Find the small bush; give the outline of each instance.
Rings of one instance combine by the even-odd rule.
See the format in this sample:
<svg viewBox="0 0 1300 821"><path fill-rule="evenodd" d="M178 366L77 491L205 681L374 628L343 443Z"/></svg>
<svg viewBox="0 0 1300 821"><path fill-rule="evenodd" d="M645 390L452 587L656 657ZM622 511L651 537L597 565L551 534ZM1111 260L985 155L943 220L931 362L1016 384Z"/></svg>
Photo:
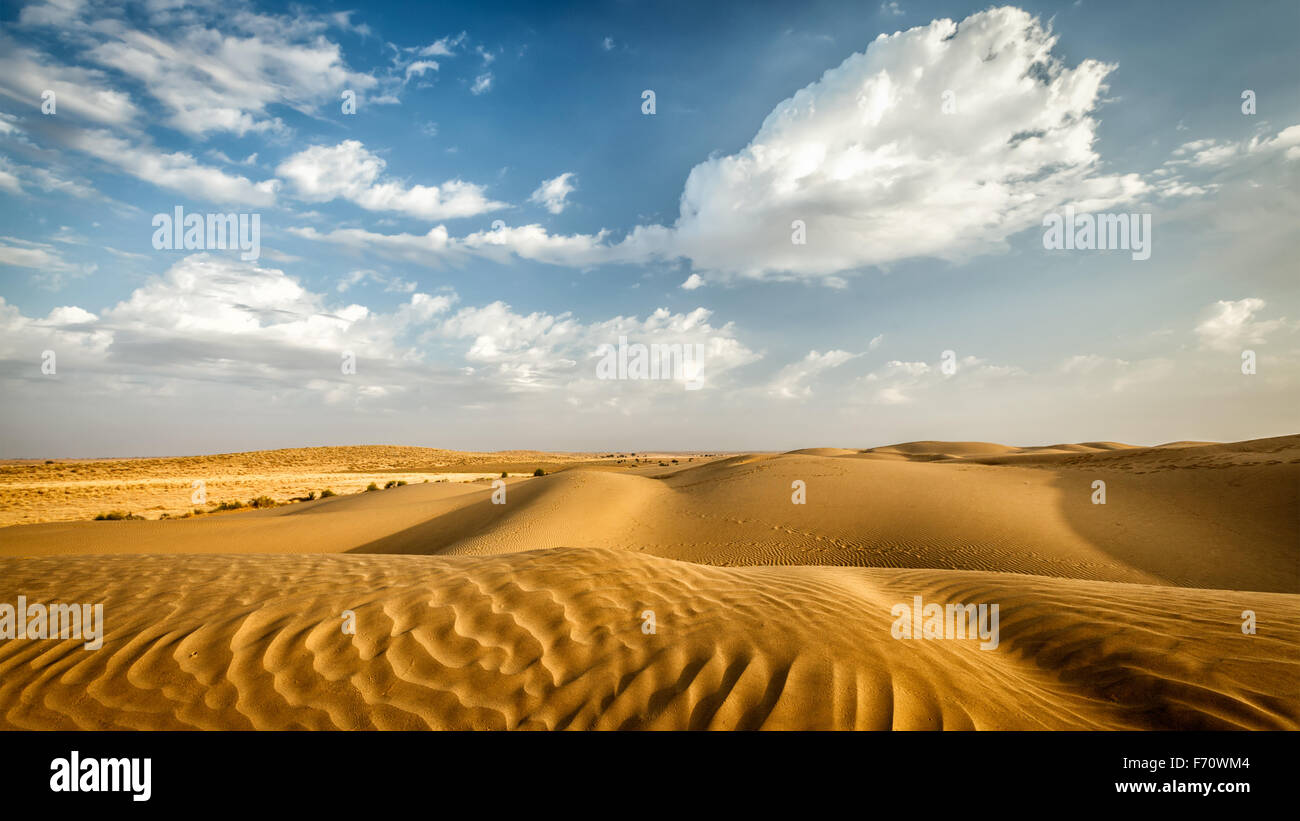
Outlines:
<svg viewBox="0 0 1300 821"><path fill-rule="evenodd" d="M537 468L532 475L536 477L545 475L545 471L541 468Z"/></svg>
<svg viewBox="0 0 1300 821"><path fill-rule="evenodd" d="M94 520L99 521L138 520L144 519L143 517L134 515L125 511L110 511L110 512L98 514Z"/></svg>
<svg viewBox="0 0 1300 821"><path fill-rule="evenodd" d="M366 489L366 492L375 491L380 490L376 483L371 482Z"/></svg>
<svg viewBox="0 0 1300 821"><path fill-rule="evenodd" d="M322 499L336 496L337 494L331 489L328 488L321 491L320 496Z"/></svg>
<svg viewBox="0 0 1300 821"><path fill-rule="evenodd" d="M45 464L48 465L54 464L54 460L45 460Z"/></svg>
<svg viewBox="0 0 1300 821"><path fill-rule="evenodd" d="M239 510L246 506L242 503L237 501L225 501L218 504L215 511Z"/></svg>
<svg viewBox="0 0 1300 821"><path fill-rule="evenodd" d="M385 485L385 489L393 488L394 487L404 486L408 483L403 480L389 480Z"/></svg>
<svg viewBox="0 0 1300 821"><path fill-rule="evenodd" d="M500 475L500 478L505 479L503 478L507 478L507 473L506 471L502 471Z"/></svg>
<svg viewBox="0 0 1300 821"><path fill-rule="evenodd" d="M274 507L276 503L273 498L266 496L259 496L249 501L248 506L254 508L267 508Z"/></svg>

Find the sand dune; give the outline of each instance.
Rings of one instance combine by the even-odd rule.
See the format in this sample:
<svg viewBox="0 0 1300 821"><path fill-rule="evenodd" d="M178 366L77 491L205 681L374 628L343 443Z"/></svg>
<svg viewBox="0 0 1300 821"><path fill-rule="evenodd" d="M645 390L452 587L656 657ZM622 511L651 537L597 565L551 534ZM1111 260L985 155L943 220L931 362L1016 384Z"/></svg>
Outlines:
<svg viewBox="0 0 1300 821"><path fill-rule="evenodd" d="M117 510L148 519L186 516L222 502L242 502L261 496L282 504L327 489L343 495L363 491L369 484L441 482L455 483L499 476L503 472L513 476L531 476L538 467L548 472L571 467L626 467L651 460L666 461L681 455L683 462L700 457L696 454L585 454L530 451L466 452L417 447L385 446L349 446L288 449L180 457L122 459L0 460L0 526L89 519ZM203 482L207 503L194 501L195 482Z"/></svg>
<svg viewBox="0 0 1300 821"><path fill-rule="evenodd" d="M0 555L166 552L341 552L462 555L503 553L552 547L617 548L711 565L826 565L987 570L1105 581L1300 593L1296 532L1297 489L1300 485L1300 436L1280 440L1171 450L1151 449L1063 454L1036 463L885 461L798 453L727 458L701 464L623 472L576 470L508 482L506 505L493 504L490 484L415 485L267 510L180 521L71 522L0 529ZM1107 504L1094 506L1092 482L1107 482ZM792 504L792 484L805 482L806 504Z"/></svg>
<svg viewBox="0 0 1300 821"><path fill-rule="evenodd" d="M507 481L505 504L495 504L488 484L419 484L256 511L169 521L66 522L0 528L0 601L103 602L108 626L103 650L85 651L76 640L0 641L0 726L174 728L405 727L588 728L1300 728L1300 435L1228 444L1179 443L1150 448L1100 443L1021 448L981 443L921 442L866 451L830 448L720 458L693 463L603 464ZM997 603L1001 611L1000 644L986 651L974 640L896 640L891 608L916 596L942 603ZM342 611L356 612L356 636L341 631ZM1096 480L1106 482L1106 505L1091 503ZM1242 634L1247 609L1258 618L1258 634ZM655 612L656 632L642 632L644 612ZM804 483L805 504L791 501L795 482Z"/></svg>
<svg viewBox="0 0 1300 821"><path fill-rule="evenodd" d="M995 454L1017 451L1014 447L989 442L964 442L918 441L868 449L868 453L895 453L910 456L940 456L948 458L958 458L974 454Z"/></svg>
<svg viewBox="0 0 1300 821"><path fill-rule="evenodd" d="M12 728L713 728L987 729L992 728L1297 728L1300 724L1300 609L1294 596L1152 587L956 571L837 568L713 568L616 550L559 549L483 557L317 556L124 556L0 561L0 573L39 600L104 600L108 633L102 651L88 652L73 640L0 644L0 725ZM996 650L981 650L978 642L892 639L890 606L917 595L936 601L1001 603L1001 641ZM1260 615L1261 635L1241 635L1240 613L1249 607ZM356 613L356 635L341 630L343 610ZM643 632L646 610L655 613L655 633Z"/></svg>

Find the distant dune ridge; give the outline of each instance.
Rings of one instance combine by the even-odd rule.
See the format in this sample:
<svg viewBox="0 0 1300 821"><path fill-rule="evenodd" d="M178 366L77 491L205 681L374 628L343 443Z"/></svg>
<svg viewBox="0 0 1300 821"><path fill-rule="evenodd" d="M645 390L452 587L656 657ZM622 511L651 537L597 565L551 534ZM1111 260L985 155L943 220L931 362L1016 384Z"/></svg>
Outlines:
<svg viewBox="0 0 1300 821"><path fill-rule="evenodd" d="M15 728L1089 728L1300 728L1300 435L1236 443L1177 443L1151 448L1103 442L1020 448L981 442L915 442L863 450L827 448L629 466L587 463L541 477L507 479L505 504L493 504L491 484L418 484L255 511L172 521L63 522L0 528L0 601L103 602L104 649L89 652L74 640L0 641L0 727ZM891 607L920 595L927 602L998 603L1000 640L992 651L972 639L901 641L891 636ZM337 455L318 448L294 468L315 472ZM1097 480L1106 484L1106 504L1092 504ZM355 614L355 636L344 632L344 610ZM791 502L796 482L804 485L805 504ZM1257 632L1242 632L1248 610Z"/></svg>
<svg viewBox="0 0 1300 821"><path fill-rule="evenodd" d="M312 447L194 456L114 459L0 460L0 526L93 518L98 513L119 509L148 518L183 515L207 504L194 500L195 480L204 482L203 493L210 502L241 501L264 495L279 503L329 489L339 494L362 491L372 482L458 482L499 475L500 471L530 476L538 467L550 472L563 467L607 461L616 464L615 458L601 459L591 454L545 453L536 451L462 452L423 447L371 446Z"/></svg>

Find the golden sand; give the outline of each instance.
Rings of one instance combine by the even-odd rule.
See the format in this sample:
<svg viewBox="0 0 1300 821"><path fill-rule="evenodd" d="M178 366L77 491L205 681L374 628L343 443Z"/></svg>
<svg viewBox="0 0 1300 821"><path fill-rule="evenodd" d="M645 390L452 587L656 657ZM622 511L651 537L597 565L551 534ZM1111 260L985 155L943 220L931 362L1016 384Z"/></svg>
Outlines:
<svg viewBox="0 0 1300 821"><path fill-rule="evenodd" d="M1186 443L1148 449L1104 442L1019 449L987 443L924 442L867 450L826 448L628 467L586 464L539 478L510 478L500 505L490 484L424 483L261 510L167 521L67 522L0 528L0 601L103 602L106 625L103 649L88 651L75 639L0 641L0 728L1300 728L1300 435L1232 444ZM930 603L998 603L1001 635L995 650L975 640L897 640L891 608L919 597ZM292 468L327 473L328 448ZM1097 480L1106 482L1106 505L1091 503ZM1243 612L1253 612L1258 632L1242 632ZM805 485L806 503L791 502L795 482ZM352 611L355 635L344 631L344 611Z"/></svg>

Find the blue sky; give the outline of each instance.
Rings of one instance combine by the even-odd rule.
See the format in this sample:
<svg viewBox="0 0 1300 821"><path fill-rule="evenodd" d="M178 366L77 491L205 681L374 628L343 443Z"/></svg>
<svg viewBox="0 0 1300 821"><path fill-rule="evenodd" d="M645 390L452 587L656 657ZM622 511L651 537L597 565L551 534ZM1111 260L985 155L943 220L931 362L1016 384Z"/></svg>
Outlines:
<svg viewBox="0 0 1300 821"><path fill-rule="evenodd" d="M1095 440L1237 439L1292 433L1300 387L1300 305L1295 266L1300 127L1295 2L1259 3L1226 12L1214 4L1042 3L998 8L966 3L643 3L366 5L60 3L5 4L0 12L0 413L0 457L139 455L379 442L485 449L770 449L818 445L865 446L919 438L1000 440L1018 444ZM1094 213L1152 215L1152 257L1139 261L1123 250L1045 250L1042 218L1069 205ZM596 349L623 336L633 342L705 345L704 386L596 379ZM153 216L185 212L259 214L260 257L242 261L237 251L155 249ZM791 242L792 221L805 223L807 243ZM1242 374L1243 351L1255 353L1257 372ZM644 90L655 91L655 113L642 113ZM955 373L942 370L942 352L954 351ZM345 352L358 362L355 374L339 369Z"/></svg>

